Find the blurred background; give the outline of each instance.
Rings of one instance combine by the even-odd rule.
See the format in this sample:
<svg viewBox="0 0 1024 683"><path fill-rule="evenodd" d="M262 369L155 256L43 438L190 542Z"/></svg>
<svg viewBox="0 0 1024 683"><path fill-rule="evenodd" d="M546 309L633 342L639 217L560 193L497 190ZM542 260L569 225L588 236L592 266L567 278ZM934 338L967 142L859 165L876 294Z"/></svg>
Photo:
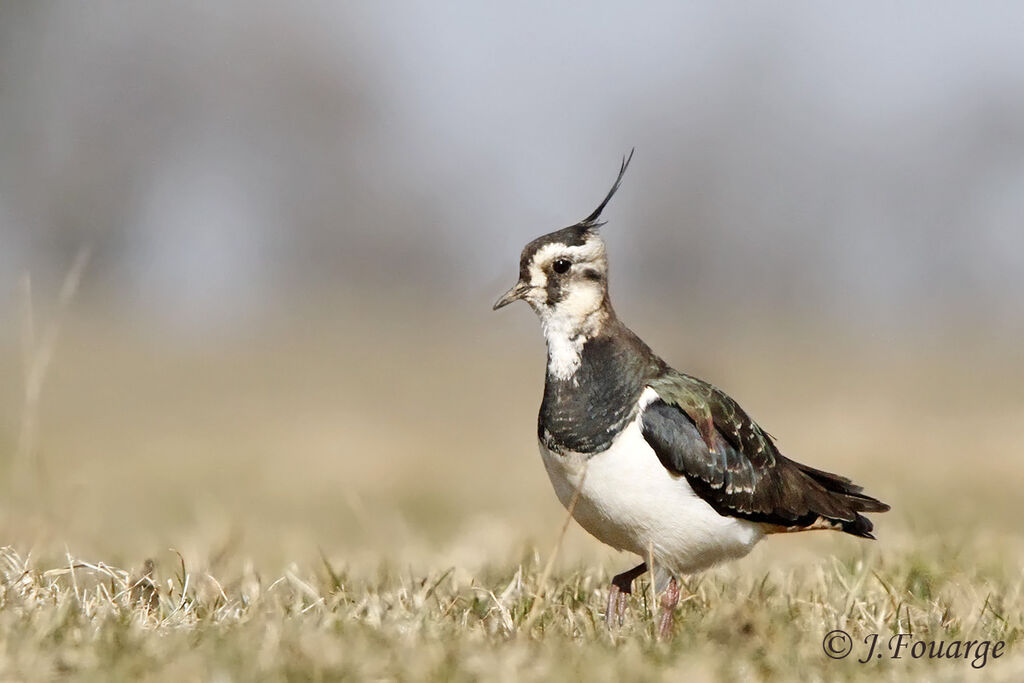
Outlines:
<svg viewBox="0 0 1024 683"><path fill-rule="evenodd" d="M2 542L96 553L127 563L168 548L277 563L328 554L430 558L467 564L516 555L531 540L546 548L563 518L535 450L534 422L543 380L543 343L527 306L492 313L489 306L514 280L523 243L587 215L609 187L624 152L638 150L622 189L606 213L614 299L621 316L675 366L711 380L737 397L794 458L852 475L895 508L879 524L882 545L947 527L997 529L1019 541L1019 490L1024 481L1024 11L1007 6L670 3L592 3L582 12L531 2L502 7L476 3L41 3L0 2L0 418L0 461L9 492L0 506ZM569 541L577 552L603 552L576 530ZM815 536L811 549L844 542Z"/></svg>

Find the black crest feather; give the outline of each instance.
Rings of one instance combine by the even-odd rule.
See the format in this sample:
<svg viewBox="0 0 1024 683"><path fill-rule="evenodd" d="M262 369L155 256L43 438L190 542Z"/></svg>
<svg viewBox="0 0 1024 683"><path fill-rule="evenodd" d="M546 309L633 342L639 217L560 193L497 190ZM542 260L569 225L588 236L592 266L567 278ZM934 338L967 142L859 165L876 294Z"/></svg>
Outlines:
<svg viewBox="0 0 1024 683"><path fill-rule="evenodd" d="M611 199L618 190L627 169L635 152L635 148L632 148L628 156L624 156L620 168L618 175L613 185L605 197L593 212L578 224L581 227L588 229L596 228L603 224L599 219L602 212Z"/></svg>

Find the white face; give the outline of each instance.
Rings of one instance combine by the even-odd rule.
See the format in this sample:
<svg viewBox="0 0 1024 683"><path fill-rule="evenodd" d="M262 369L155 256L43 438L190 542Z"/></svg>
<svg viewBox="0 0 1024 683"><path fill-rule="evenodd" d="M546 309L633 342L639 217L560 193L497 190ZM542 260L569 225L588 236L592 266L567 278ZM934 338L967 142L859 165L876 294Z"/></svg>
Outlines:
<svg viewBox="0 0 1024 683"><path fill-rule="evenodd" d="M527 270L530 288L525 298L544 321L557 319L570 329L580 329L584 327L588 317L601 309L607 293L607 263L603 241L594 233L582 245L570 246L560 242L551 242L538 248L530 260Z"/></svg>
<svg viewBox="0 0 1024 683"><path fill-rule="evenodd" d="M607 316L607 263L603 241L595 234L590 234L583 244L571 246L561 242L551 241L540 246L523 266L522 279L528 278L528 288L524 296L540 319L548 348L548 366L550 374L562 379L571 378L580 365L582 348L586 340L599 332Z"/></svg>
<svg viewBox="0 0 1024 683"><path fill-rule="evenodd" d="M552 374L563 379L571 376L579 366L581 351L586 340L598 334L608 317L607 292L608 269L604 243L592 229L584 226L573 226L536 239L525 247L521 256L519 282L495 303L496 309L520 299L527 301L540 318L549 353L549 369Z"/></svg>

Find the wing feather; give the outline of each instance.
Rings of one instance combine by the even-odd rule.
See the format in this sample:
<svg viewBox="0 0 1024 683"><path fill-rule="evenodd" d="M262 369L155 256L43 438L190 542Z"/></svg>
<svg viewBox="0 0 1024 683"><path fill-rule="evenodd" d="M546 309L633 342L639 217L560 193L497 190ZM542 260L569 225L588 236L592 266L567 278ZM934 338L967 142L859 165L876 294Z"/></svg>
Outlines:
<svg viewBox="0 0 1024 683"><path fill-rule="evenodd" d="M647 406L641 416L642 433L667 469L686 478L695 492L707 501L720 514L739 517L789 529L832 527L860 536L871 537L872 523L859 513L886 511L888 506L866 495L847 478L796 463L781 454L770 436L730 397L712 385L684 374L672 372L650 383L659 398Z"/></svg>

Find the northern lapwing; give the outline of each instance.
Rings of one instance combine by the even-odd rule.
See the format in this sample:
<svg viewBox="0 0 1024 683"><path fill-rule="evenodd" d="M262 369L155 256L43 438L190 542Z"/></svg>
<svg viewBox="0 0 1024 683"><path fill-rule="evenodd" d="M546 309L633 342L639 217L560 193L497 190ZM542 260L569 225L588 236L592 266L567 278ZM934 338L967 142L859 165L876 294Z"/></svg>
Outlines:
<svg viewBox="0 0 1024 683"><path fill-rule="evenodd" d="M885 512L890 506L867 495L847 478L795 462L782 455L771 438L732 398L711 384L673 369L619 319L609 300L607 251L598 231L601 213L618 189L633 153L622 162L616 182L595 210L581 222L530 241L521 252L518 282L493 305L495 310L524 299L538 315L547 346L546 378L537 429L541 457L559 500L586 531L612 547L634 553L644 561L612 579L606 615L608 626L621 622L633 581L654 563L656 588L663 593L660 632L671 632L673 611L679 599L677 575L698 572L721 562L744 556L767 534L828 528L870 539L873 525L862 513Z"/></svg>

